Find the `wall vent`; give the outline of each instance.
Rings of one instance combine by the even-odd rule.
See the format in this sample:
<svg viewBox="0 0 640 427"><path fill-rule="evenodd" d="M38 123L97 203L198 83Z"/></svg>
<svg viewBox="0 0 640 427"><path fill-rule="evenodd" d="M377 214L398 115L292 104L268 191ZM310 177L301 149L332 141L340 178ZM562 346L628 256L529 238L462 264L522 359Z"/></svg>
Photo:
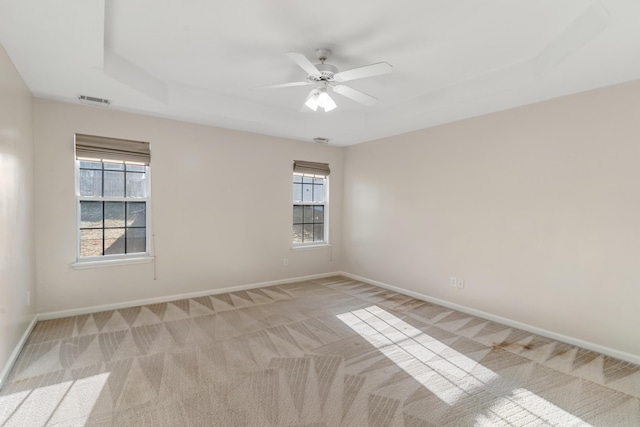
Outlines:
<svg viewBox="0 0 640 427"><path fill-rule="evenodd" d="M94 97L83 95L79 95L78 97L79 101L83 104L101 107L107 108L110 105L111 101L106 99Z"/></svg>

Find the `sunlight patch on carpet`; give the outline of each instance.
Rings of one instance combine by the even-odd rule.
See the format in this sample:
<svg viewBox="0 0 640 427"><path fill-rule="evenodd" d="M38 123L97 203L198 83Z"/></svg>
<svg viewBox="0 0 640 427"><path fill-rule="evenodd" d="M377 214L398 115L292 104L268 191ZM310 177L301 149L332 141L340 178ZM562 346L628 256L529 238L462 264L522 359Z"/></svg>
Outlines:
<svg viewBox="0 0 640 427"><path fill-rule="evenodd" d="M0 425L8 427L29 425L34 427L55 424L64 420L71 420L78 425L83 425L88 419L109 377L109 372L71 381L66 381L55 384L15 393L0 397Z"/></svg>
<svg viewBox="0 0 640 427"><path fill-rule="evenodd" d="M483 426L489 427L514 418L514 414L518 414L518 419L522 424L531 423L531 425L544 423L544 425L581 426L592 426L579 418L567 412L548 401L525 389L520 388L513 391L510 395L499 398L490 409L488 414L479 415L476 419L476 426L480 427Z"/></svg>
<svg viewBox="0 0 640 427"><path fill-rule="evenodd" d="M474 392L483 388L493 381L500 378L499 374L407 323L376 305L338 315L339 319L360 335L423 386L448 405L453 406L462 399L471 396ZM476 421L481 423L502 420L509 420L517 413L519 417L532 418L553 424L589 426L584 421L529 391L521 388L512 391L508 396L496 396L496 400L487 412Z"/></svg>

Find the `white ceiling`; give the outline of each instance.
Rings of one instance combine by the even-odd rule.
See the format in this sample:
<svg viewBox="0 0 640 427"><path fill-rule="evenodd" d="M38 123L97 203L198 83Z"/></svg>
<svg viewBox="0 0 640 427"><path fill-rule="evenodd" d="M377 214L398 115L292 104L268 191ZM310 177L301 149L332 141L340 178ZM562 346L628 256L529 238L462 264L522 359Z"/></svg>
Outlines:
<svg viewBox="0 0 640 427"><path fill-rule="evenodd" d="M110 108L309 141L316 137L329 138L334 145L348 145L423 128L603 86L640 78L640 0L408 0L391 2L387 0L326 0L319 2L292 0L213 1L209 0L0 0L0 41L35 96L74 102L80 94L112 100ZM264 90L251 90L258 86L304 80L306 74L284 54L290 51L300 52L315 61L314 50L323 47L334 51L328 62L342 71L385 60L394 67L391 74L348 82L349 86L379 98L378 104L369 108L333 93L338 108L328 113L299 111L311 86Z"/></svg>

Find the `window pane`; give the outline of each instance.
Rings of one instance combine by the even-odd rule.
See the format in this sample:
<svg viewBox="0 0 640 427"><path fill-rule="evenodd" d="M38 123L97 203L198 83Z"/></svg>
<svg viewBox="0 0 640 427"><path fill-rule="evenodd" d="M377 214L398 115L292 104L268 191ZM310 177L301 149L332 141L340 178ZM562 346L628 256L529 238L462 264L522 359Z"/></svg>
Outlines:
<svg viewBox="0 0 640 427"><path fill-rule="evenodd" d="M146 197L146 181L144 173L132 172L126 172L126 197Z"/></svg>
<svg viewBox="0 0 640 427"><path fill-rule="evenodd" d="M80 230L80 256L98 256L102 255L102 237L103 229L91 229L89 230Z"/></svg>
<svg viewBox="0 0 640 427"><path fill-rule="evenodd" d="M324 239L324 225L322 224L314 224L314 241L323 241Z"/></svg>
<svg viewBox="0 0 640 427"><path fill-rule="evenodd" d="M303 201L306 202L312 202L313 200L313 185L311 184L303 184Z"/></svg>
<svg viewBox="0 0 640 427"><path fill-rule="evenodd" d="M81 169L79 172L79 188L81 196L102 196L102 170L89 170Z"/></svg>
<svg viewBox="0 0 640 427"><path fill-rule="evenodd" d="M324 206L313 206L313 222L316 223L323 223L324 221Z"/></svg>
<svg viewBox="0 0 640 427"><path fill-rule="evenodd" d="M293 195L294 199L293 212L293 243L301 243L324 242L325 224L324 226L325 202L325 185L328 180L324 177L320 177L312 175L293 175Z"/></svg>
<svg viewBox="0 0 640 427"><path fill-rule="evenodd" d="M302 201L302 184L295 184L294 182L293 187L293 200L294 202L298 202Z"/></svg>
<svg viewBox="0 0 640 427"><path fill-rule="evenodd" d="M131 253L147 253L146 202L112 202L92 201L80 201L80 256L98 256ZM81 160L79 164L79 184L81 196L107 197L147 197L147 176L148 167L144 165L131 165L116 161L110 162L89 161Z"/></svg>
<svg viewBox="0 0 640 427"><path fill-rule="evenodd" d="M313 206L304 206L303 222L306 223L312 223L313 221Z"/></svg>
<svg viewBox="0 0 640 427"><path fill-rule="evenodd" d="M314 201L317 202L324 202L324 187L321 183L320 185L316 184L313 189L314 193Z"/></svg>
<svg viewBox="0 0 640 427"><path fill-rule="evenodd" d="M146 202L127 202L127 227L146 227Z"/></svg>
<svg viewBox="0 0 640 427"><path fill-rule="evenodd" d="M293 222L294 224L303 222L303 207L301 206L293 206Z"/></svg>
<svg viewBox="0 0 640 427"><path fill-rule="evenodd" d="M305 242L309 242L313 241L313 225L311 224L306 224L304 225L303 226L303 233L304 233L303 237L303 241Z"/></svg>
<svg viewBox="0 0 640 427"><path fill-rule="evenodd" d="M80 201L80 228L102 228L102 223L103 219L102 214L102 202L86 201Z"/></svg>
<svg viewBox="0 0 640 427"><path fill-rule="evenodd" d="M137 165L125 164L125 167L127 171L144 172L146 172L146 166L142 165Z"/></svg>
<svg viewBox="0 0 640 427"><path fill-rule="evenodd" d="M124 171L124 164L122 163L116 163L106 162L106 161L102 164L104 164L104 169L107 170L111 170Z"/></svg>
<svg viewBox="0 0 640 427"><path fill-rule="evenodd" d="M138 253L147 251L146 246L146 228L128 228L126 231L126 253Z"/></svg>
<svg viewBox="0 0 640 427"><path fill-rule="evenodd" d="M80 163L80 168L93 169L102 169L102 164L101 162L91 161L85 161L81 160Z"/></svg>
<svg viewBox="0 0 640 427"><path fill-rule="evenodd" d="M293 228L293 243L302 243L302 225L294 225Z"/></svg>
<svg viewBox="0 0 640 427"><path fill-rule="evenodd" d="M125 227L125 202L105 202L104 212L105 222L105 227Z"/></svg>
<svg viewBox="0 0 640 427"><path fill-rule="evenodd" d="M104 171L104 197L124 197L124 172ZM107 164L105 162L105 169Z"/></svg>
<svg viewBox="0 0 640 427"><path fill-rule="evenodd" d="M125 254L125 228L117 228L115 229L104 229L105 243L104 241L105 249L105 255L116 254Z"/></svg>

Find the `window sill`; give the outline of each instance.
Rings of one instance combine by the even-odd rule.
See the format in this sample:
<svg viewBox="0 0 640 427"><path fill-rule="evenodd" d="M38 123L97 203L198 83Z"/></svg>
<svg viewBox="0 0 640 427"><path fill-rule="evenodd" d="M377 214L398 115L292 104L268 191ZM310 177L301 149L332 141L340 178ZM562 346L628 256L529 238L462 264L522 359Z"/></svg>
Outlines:
<svg viewBox="0 0 640 427"><path fill-rule="evenodd" d="M333 245L327 243L323 243L321 244L297 245L293 245L291 248L292 251L309 250L321 249L325 248L329 248Z"/></svg>
<svg viewBox="0 0 640 427"><path fill-rule="evenodd" d="M141 257L121 259L101 260L81 261L77 261L71 264L72 269L84 269L106 267L124 265L149 263L153 261L155 257L149 256L141 256Z"/></svg>

